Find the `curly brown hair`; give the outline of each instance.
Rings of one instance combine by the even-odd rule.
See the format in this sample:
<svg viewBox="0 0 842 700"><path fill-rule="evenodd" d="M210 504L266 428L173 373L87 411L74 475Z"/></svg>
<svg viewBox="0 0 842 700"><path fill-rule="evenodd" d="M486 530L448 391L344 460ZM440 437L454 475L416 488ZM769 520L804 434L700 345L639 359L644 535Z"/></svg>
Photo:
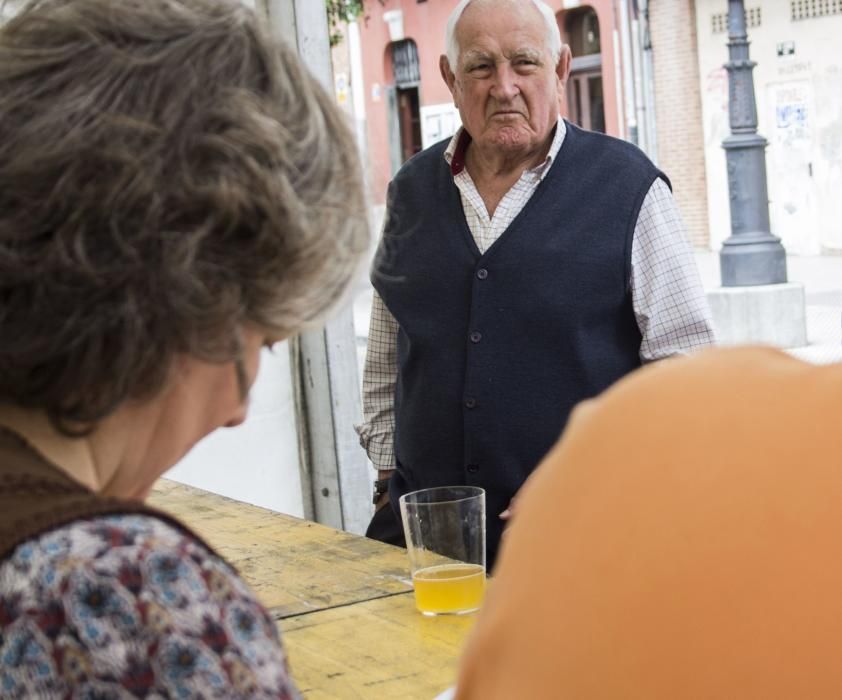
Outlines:
<svg viewBox="0 0 842 700"><path fill-rule="evenodd" d="M176 353L186 353L214 361L232 360L238 325L249 321L274 336L286 337L314 321L341 295L368 245L368 228L361 174L353 138L336 106L290 50L265 37L254 13L235 0L34 0L0 29L0 401L45 410L57 425L93 425L128 399L149 397L163 388Z"/></svg>

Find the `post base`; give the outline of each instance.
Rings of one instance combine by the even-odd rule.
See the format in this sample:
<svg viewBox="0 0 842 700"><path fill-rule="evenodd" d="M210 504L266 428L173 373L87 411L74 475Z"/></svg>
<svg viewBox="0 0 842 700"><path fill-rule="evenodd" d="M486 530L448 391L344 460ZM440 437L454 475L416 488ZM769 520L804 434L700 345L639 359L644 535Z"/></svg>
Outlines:
<svg viewBox="0 0 842 700"><path fill-rule="evenodd" d="M707 295L719 341L721 345L764 344L784 348L804 347L807 343L805 297L803 284L798 283L773 284L742 287L722 287L708 291Z"/></svg>
<svg viewBox="0 0 842 700"><path fill-rule="evenodd" d="M786 252L779 238L767 233L750 233L733 236L725 241L720 252L720 261L721 279L723 287L731 287L782 284L787 282Z"/></svg>

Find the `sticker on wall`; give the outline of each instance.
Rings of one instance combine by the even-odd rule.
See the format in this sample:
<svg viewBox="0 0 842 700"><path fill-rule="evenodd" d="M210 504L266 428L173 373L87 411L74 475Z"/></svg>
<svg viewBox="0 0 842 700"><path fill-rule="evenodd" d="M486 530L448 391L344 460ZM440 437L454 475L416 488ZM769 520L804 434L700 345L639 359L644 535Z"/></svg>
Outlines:
<svg viewBox="0 0 842 700"><path fill-rule="evenodd" d="M348 100L348 81L346 73L337 73L335 76L335 89L336 99L339 104L344 106Z"/></svg>
<svg viewBox="0 0 842 700"><path fill-rule="evenodd" d="M776 47L776 53L778 57L784 57L791 56L795 54L795 45L794 41L787 41L783 42L779 42Z"/></svg>
<svg viewBox="0 0 842 700"><path fill-rule="evenodd" d="M796 80L769 84L766 92L771 127L766 135L769 140L767 159L771 219L774 233L779 236L790 254L811 255L821 253L818 221L816 217L816 182L814 178L813 124L815 117L811 84L810 80Z"/></svg>
<svg viewBox="0 0 842 700"><path fill-rule="evenodd" d="M775 110L775 139L787 146L791 147L800 142L809 141L809 83L805 81L794 81L786 83L771 85L772 100Z"/></svg>

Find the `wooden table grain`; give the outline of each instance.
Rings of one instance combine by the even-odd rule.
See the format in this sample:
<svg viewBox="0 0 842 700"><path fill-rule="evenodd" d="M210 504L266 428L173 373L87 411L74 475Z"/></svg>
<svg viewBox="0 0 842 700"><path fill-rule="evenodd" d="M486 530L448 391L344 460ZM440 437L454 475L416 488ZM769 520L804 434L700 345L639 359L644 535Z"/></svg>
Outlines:
<svg viewBox="0 0 842 700"><path fill-rule="evenodd" d="M407 555L402 549L163 479L156 484L148 503L179 517L218 550L238 570L279 624L295 681L307 700L402 698L432 698L455 682L457 659L475 616L424 617L416 610L409 580Z"/></svg>
<svg viewBox="0 0 842 700"><path fill-rule="evenodd" d="M161 478L156 484L147 502L178 517L203 537L234 565L276 619L411 591L405 550L318 524L241 502Z"/></svg>
<svg viewBox="0 0 842 700"><path fill-rule="evenodd" d="M459 655L467 634L475 620L475 615L425 617L416 610L412 593L382 598L286 619L280 624L294 679L307 700L380 700L409 699L430 700L455 683Z"/></svg>

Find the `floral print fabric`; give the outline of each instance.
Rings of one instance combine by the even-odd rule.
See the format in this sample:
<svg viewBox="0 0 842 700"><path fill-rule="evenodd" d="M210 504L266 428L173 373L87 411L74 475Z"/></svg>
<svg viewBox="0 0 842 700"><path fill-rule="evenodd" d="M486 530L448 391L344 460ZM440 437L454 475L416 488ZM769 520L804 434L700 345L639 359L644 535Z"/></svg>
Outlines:
<svg viewBox="0 0 842 700"><path fill-rule="evenodd" d="M32 698L63 698L85 700L128 700L134 698L186 699L296 698L274 623L245 584L229 566L184 532L150 516L126 515L78 521L20 545L0 566L0 697L5 699Z"/></svg>

